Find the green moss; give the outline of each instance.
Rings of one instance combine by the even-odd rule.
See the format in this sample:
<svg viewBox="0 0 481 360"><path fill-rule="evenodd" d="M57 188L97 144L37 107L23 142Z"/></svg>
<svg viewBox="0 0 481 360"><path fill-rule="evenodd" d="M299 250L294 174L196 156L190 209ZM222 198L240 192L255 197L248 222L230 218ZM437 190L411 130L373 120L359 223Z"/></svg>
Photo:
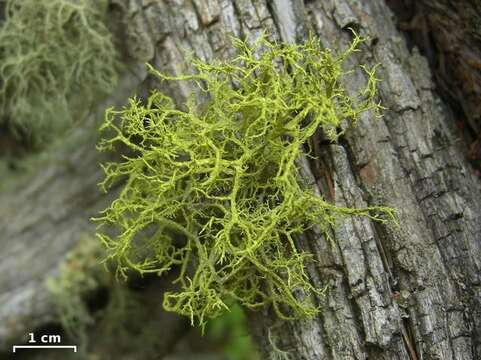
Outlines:
<svg viewBox="0 0 481 360"><path fill-rule="evenodd" d="M98 96L110 92L116 83L118 66L117 55L112 42L112 38L106 26L108 0L6 0L6 19L0 29L0 123L6 125L12 133L21 136L33 146L37 146L51 140L75 121L84 117Z"/></svg>
<svg viewBox="0 0 481 360"><path fill-rule="evenodd" d="M330 141L335 141L350 126L355 124L363 111L380 109L374 101L376 90L375 70L364 69L368 79L364 88L354 97L349 97L341 84L350 70L342 70L345 58L356 50L362 39L356 36L351 46L339 55L322 48L318 40L312 37L303 45L276 44L261 38L251 47L241 40L233 40L239 52L233 60L209 63L194 59L195 72L190 75L172 77L150 69L162 81L191 81L209 100L200 106L193 95L182 109L175 107L173 99L155 90L144 105L135 98L122 110L108 110L101 130L104 137L98 146L101 151L126 150L121 162L104 164L106 177L101 186L107 191L115 182L124 181L119 197L96 219L100 224L98 235L108 251L108 257L118 261L118 272L124 276L128 268L143 273L165 273L176 267L180 268L177 280L180 290L165 293L163 302L165 309L190 317L191 322L204 326L207 319L219 316L227 307L226 303L231 299L252 310L270 304L281 319L289 319L314 316L319 310L308 296L295 296L293 292L323 295L323 289L312 287L305 266L312 256L296 247L296 237L317 224L327 237L338 216L363 215L382 221L381 212L392 218L392 209L380 207L360 209L337 207L316 195L299 172L298 161L304 153L303 146L320 126Z"/></svg>

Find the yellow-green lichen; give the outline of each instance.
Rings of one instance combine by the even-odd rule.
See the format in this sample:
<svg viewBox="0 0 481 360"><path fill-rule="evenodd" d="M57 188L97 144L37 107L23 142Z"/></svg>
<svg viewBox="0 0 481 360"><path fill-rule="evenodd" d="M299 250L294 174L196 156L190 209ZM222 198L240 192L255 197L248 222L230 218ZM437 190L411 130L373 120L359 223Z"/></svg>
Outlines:
<svg viewBox="0 0 481 360"><path fill-rule="evenodd" d="M319 310L308 297L294 296L293 290L301 290L306 294L322 294L322 290L311 286L305 266L311 255L298 249L295 238L316 224L326 235L338 216L363 215L382 221L381 213L392 216L391 209L379 207L360 209L337 207L316 195L299 172L298 161L304 154L303 146L320 126L329 140L334 141L350 126L355 124L362 112L380 108L374 101L376 91L375 71L364 68L367 78L365 86L355 97L348 96L341 83L350 71L342 68L345 58L357 49L361 39L356 35L350 48L339 54L323 48L317 39L311 38L302 45L270 43L263 36L251 47L241 40L233 40L239 54L232 60L208 62L193 60L195 73L183 76L168 76L151 68L152 73L164 81L190 81L209 100L200 106L193 95L182 109L175 107L173 99L155 90L145 103L133 98L123 110L108 110L101 130L104 138L99 145L101 151L123 150L123 161L104 164L106 177L101 186L106 190L119 181L124 181L119 197L96 219L100 224L98 235L108 251L108 258L117 259L120 275L131 269L144 273L164 273L178 267L178 290L164 293L164 308L189 317L192 322L203 326L208 318L216 317L227 307L226 302L232 299L251 310L271 304L280 318L289 319L315 315Z"/></svg>
<svg viewBox="0 0 481 360"><path fill-rule="evenodd" d="M0 29L0 123L32 145L37 146L51 139L61 131L66 129L72 122L85 116L98 96L110 92L116 83L118 67L117 55L112 41L112 37L106 26L108 0L6 0L6 18Z"/></svg>

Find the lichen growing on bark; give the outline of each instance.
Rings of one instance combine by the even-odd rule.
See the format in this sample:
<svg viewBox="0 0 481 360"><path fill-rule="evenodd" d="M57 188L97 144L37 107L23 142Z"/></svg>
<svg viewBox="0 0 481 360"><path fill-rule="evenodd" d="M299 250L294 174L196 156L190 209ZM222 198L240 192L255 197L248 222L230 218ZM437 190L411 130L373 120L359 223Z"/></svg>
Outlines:
<svg viewBox="0 0 481 360"><path fill-rule="evenodd" d="M21 136L33 146L38 146L52 139L76 120L85 116L98 96L110 92L113 88L117 79L118 64L117 54L112 41L112 37L106 26L108 0L6 0L6 18L0 29L0 124L5 124L14 135Z"/></svg>
<svg viewBox="0 0 481 360"><path fill-rule="evenodd" d="M125 150L122 161L103 164L106 177L101 185L107 191L114 183L125 181L117 199L96 219L100 224L98 235L106 247L109 258L118 260L118 272L124 276L129 268L142 273L165 273L177 267L179 290L165 293L163 302L165 309L190 317L191 322L203 326L207 319L218 316L227 307L226 302L233 300L251 309L271 304L279 317L285 319L314 316L319 310L307 296L295 296L294 291L299 290L306 294L323 294L323 289L312 287L305 266L312 256L296 247L296 237L316 225L327 235L339 216L360 215L383 221L382 215L393 216L392 209L381 207L358 209L338 207L316 195L299 172L298 161L305 154L304 145L320 126L328 140L335 141L350 126L355 124L363 111L380 109L374 100L376 93L375 70L364 69L368 80L357 96L349 97L340 82L351 70L343 70L343 61L356 50L362 39L356 35L351 46L339 54L322 47L317 39L311 38L302 45L272 43L262 37L251 47L241 40L233 39L238 52L234 60L209 62L193 60L194 71L191 75L169 76L151 68L152 73L164 81L191 81L208 100L200 106L193 94L182 110L175 106L173 99L155 90L144 104L135 98L121 111L109 109L102 127L103 140L98 144L101 151Z"/></svg>

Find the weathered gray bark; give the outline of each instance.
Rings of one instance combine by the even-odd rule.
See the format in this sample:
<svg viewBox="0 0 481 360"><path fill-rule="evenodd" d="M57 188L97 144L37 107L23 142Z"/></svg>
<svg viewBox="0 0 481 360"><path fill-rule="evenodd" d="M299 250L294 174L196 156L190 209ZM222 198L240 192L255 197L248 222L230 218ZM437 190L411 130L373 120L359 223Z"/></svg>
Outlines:
<svg viewBox="0 0 481 360"><path fill-rule="evenodd" d="M385 204L398 209L400 226L382 226L362 218L344 219L333 232L336 246L330 246L315 230L300 240L300 245L316 253L317 264L309 269L314 284L331 286L326 299L314 299L324 305L324 311L314 320L279 323L268 309L250 315L252 327L265 358L281 355L273 347L286 351L293 359L481 359L481 184L465 161L463 144L453 128L452 116L434 92L427 63L416 51L409 53L402 38L393 25L390 12L383 0L324 1L276 0L271 1L229 0L189 1L113 0L114 10L124 20L119 27L126 52L138 62L148 61L165 72L178 73L186 71L189 65L184 55L188 52L205 59L224 58L233 52L228 36L246 37L252 41L265 29L271 38L286 41L301 41L308 31L316 32L326 47L345 47L350 39L349 26L370 37L364 51L350 61L369 64L381 63L380 98L387 109L383 120L375 121L369 114L337 145L315 144L330 173L320 172L318 164L304 167L314 178L319 192L327 195L326 176L332 178L336 203L360 207L372 204ZM87 218L107 201L94 188L100 176L93 141L82 144L80 149L67 150L30 180L29 185L13 193L1 195L0 204L2 252L0 258L0 340L10 333L19 334L50 319L51 313L42 281L84 229L90 229ZM165 89L181 101L191 90L186 86ZM144 74L140 74L140 94L156 85ZM347 87L353 91L363 79L360 73ZM135 91L136 84L126 86L126 93Z"/></svg>
<svg viewBox="0 0 481 360"><path fill-rule="evenodd" d="M387 2L399 16L399 24L402 29L407 31L415 44L419 46L428 58L435 70L434 75L438 86L443 95L459 105L467 119L474 136L481 136L481 105L479 101L481 94L481 2L477 0L417 0L388 0Z"/></svg>

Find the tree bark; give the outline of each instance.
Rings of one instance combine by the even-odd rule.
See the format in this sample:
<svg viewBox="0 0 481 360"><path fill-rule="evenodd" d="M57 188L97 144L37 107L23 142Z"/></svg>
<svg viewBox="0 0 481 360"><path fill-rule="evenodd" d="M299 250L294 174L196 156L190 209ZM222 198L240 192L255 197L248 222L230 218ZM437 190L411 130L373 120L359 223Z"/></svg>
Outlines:
<svg viewBox="0 0 481 360"><path fill-rule="evenodd" d="M380 63L380 98L387 109L382 120L375 120L369 113L337 144L326 144L317 138L315 147L323 162L303 162L304 172L311 177L318 193L329 196L327 182L333 181L335 204L359 207L380 204L398 208L399 225L381 225L364 218L344 218L332 232L336 245L331 245L315 230L299 239L299 246L315 254L317 262L308 268L312 281L318 288L328 284L330 290L325 298L312 299L324 306L321 314L313 320L279 322L269 309L249 314L252 329L264 358L288 357L297 359L481 359L481 183L465 159L465 147L454 126L454 116L435 92L427 62L415 49L409 53L403 38L394 26L391 13L383 0L335 1L263 0L194 0L188 1L112 0L112 10L125 54L137 64L147 61L167 73L177 74L189 71L187 52L204 59L225 58L232 54L229 36L244 37L253 42L264 30L273 40L302 41L310 31L316 34L327 48L345 48L350 41L352 28L370 39L351 62L372 65ZM27 181L28 186L0 196L1 235L0 276L0 341L51 320L51 308L43 282L83 231L93 231L87 218L108 200L95 189L100 176L94 141L88 141L74 149L66 149ZM127 81L120 94L147 94L152 87L160 87L181 102L191 92L187 84L177 87L158 83L143 72L136 71L135 81ZM354 92L364 80L362 74L356 74L356 78L344 86ZM94 134L95 128L82 129L89 134Z"/></svg>
<svg viewBox="0 0 481 360"><path fill-rule="evenodd" d="M457 105L466 118L475 138L481 136L481 105L478 100L481 95L481 28L480 24L481 12L481 2L477 0L452 1L448 0L423 0L419 1L405 0L388 0L387 2L398 16L400 28L408 33L410 38L422 51L430 62L437 85L444 98Z"/></svg>

